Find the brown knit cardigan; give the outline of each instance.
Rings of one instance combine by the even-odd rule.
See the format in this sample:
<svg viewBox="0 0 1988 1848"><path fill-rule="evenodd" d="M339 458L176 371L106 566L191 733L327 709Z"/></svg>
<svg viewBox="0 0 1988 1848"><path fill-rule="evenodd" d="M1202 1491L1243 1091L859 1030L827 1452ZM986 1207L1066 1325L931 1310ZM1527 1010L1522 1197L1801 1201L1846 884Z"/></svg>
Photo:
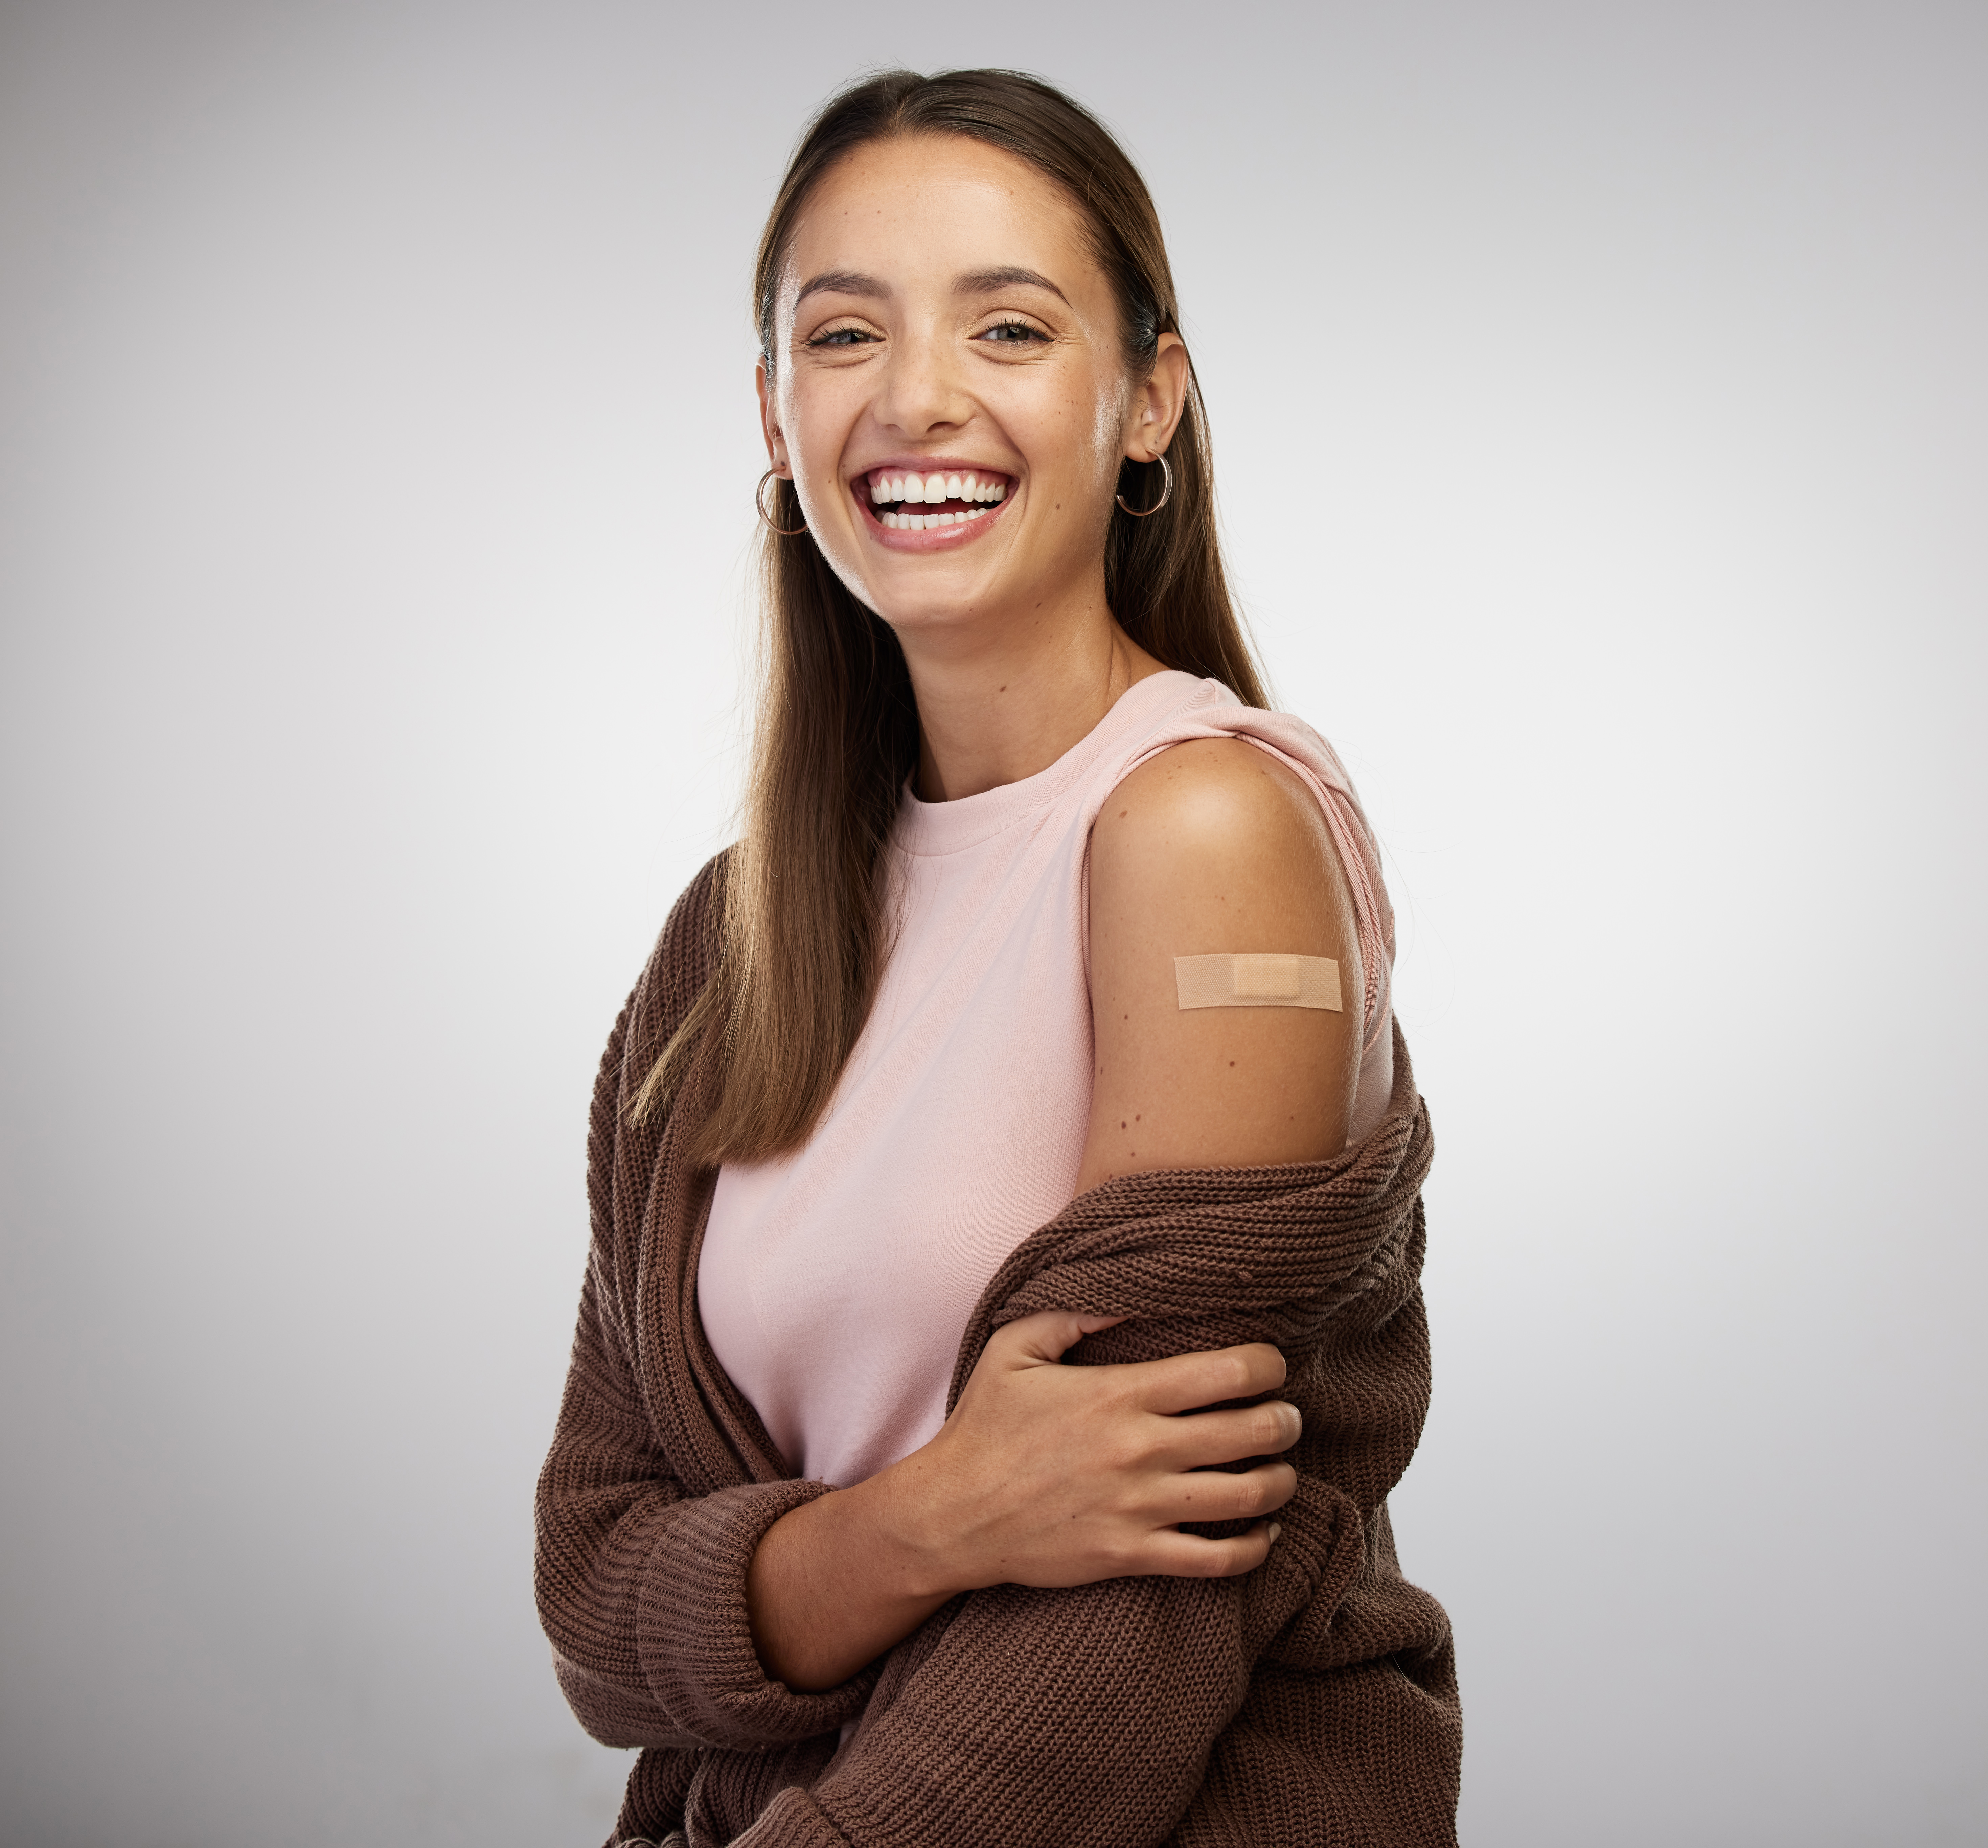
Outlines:
<svg viewBox="0 0 1988 1848"><path fill-rule="evenodd" d="M1431 1130L1398 1035L1391 1113L1363 1145L1317 1165L1137 1174L1089 1191L1019 1245L987 1286L962 1338L952 1387L955 1400L993 1328L1046 1307L1133 1317L1072 1350L1076 1362L1127 1362L1263 1340L1283 1350L1305 1434L1290 1453L1300 1484L1266 1564L1238 1579L1131 1577L1067 1590L1001 1586L955 1598L881 1660L833 1691L796 1694L764 1674L749 1631L744 1574L763 1532L827 1486L796 1478L707 1343L696 1310L697 1262L715 1177L681 1156L704 1091L697 1067L664 1121L632 1122L631 1097L712 970L722 855L684 893L608 1042L594 1095L588 1154L592 1241L569 1378L537 1498L536 1596L561 1686L587 1731L607 1745L641 1747L612 1842L686 1836L689 1848L1259 1848L1452 1843L1462 1736L1449 1628L1441 1606L1400 1576L1384 1501L1414 1452L1429 1397L1429 1346L1419 1282Z"/></svg>

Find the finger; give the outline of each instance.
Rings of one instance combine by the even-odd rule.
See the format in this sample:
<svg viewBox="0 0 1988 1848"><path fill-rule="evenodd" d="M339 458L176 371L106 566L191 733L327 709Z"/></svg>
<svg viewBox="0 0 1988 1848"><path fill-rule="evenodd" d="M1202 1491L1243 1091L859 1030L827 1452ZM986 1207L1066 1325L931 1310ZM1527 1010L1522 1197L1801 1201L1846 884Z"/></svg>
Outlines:
<svg viewBox="0 0 1988 1848"><path fill-rule="evenodd" d="M1188 1411L1229 1400L1249 1398L1280 1389L1285 1382L1287 1370L1282 1353L1273 1345L1259 1343L1128 1365L1125 1372L1144 1376L1136 1382L1137 1401L1148 1410L1169 1414Z"/></svg>
<svg viewBox="0 0 1988 1848"><path fill-rule="evenodd" d="M1084 1336L1117 1325L1126 1317L1088 1315L1060 1310L1043 1310L1017 1319L989 1337L989 1348L1000 1343L1007 1357L1016 1365L1057 1362L1065 1353Z"/></svg>
<svg viewBox="0 0 1988 1848"><path fill-rule="evenodd" d="M1285 1400L1270 1400L1250 1407L1155 1421L1146 1429L1155 1446L1153 1459L1164 1467L1188 1471L1253 1458L1275 1456L1289 1449L1303 1434L1303 1417L1297 1407Z"/></svg>
<svg viewBox="0 0 1988 1848"><path fill-rule="evenodd" d="M1190 1472L1166 1479L1150 1505L1150 1516L1156 1523L1170 1526L1182 1522L1204 1522L1266 1518L1288 1503L1295 1494L1299 1478L1294 1468L1280 1461L1241 1473L1214 1470Z"/></svg>
<svg viewBox="0 0 1988 1848"><path fill-rule="evenodd" d="M1217 1539L1168 1532L1152 1535L1141 1572L1150 1574L1195 1578L1233 1577L1253 1570L1264 1563L1280 1529L1274 1522L1259 1522L1245 1533L1229 1539Z"/></svg>

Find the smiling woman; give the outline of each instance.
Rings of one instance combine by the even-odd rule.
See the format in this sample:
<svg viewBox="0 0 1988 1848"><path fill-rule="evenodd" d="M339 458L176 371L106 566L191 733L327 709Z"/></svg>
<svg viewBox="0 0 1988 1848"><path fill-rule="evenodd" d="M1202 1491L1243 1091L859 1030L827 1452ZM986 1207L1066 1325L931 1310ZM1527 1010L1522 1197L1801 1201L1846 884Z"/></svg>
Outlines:
<svg viewBox="0 0 1988 1848"><path fill-rule="evenodd" d="M563 1688L596 1737L642 1748L614 1840L834 1844L1440 1843L1453 1840L1459 1726L1447 1621L1398 1572L1385 1508L1427 1410L1428 1346L1418 1283L1429 1131L1389 1005L1391 921L1364 816L1324 741L1266 703L1226 587L1205 421L1151 198L1096 120L1036 79L985 71L877 77L836 98L803 136L762 238L757 278L769 661L743 834L685 892L613 1034L597 1089L589 1157L594 1240L560 1430L539 1487L538 1590Z"/></svg>

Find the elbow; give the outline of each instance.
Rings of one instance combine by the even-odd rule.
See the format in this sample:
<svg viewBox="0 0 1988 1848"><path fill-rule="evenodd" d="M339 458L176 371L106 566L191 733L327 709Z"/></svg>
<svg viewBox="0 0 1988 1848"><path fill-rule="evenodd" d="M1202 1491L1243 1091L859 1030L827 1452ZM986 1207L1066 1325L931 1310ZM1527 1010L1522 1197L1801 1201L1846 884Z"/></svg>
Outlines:
<svg viewBox="0 0 1988 1848"><path fill-rule="evenodd" d="M653 1702L634 1696L593 1674L556 1650L553 1657L555 1676L571 1710L583 1730L599 1744L617 1749L647 1748L673 1749L694 1748L702 1742L673 1725L666 1713Z"/></svg>

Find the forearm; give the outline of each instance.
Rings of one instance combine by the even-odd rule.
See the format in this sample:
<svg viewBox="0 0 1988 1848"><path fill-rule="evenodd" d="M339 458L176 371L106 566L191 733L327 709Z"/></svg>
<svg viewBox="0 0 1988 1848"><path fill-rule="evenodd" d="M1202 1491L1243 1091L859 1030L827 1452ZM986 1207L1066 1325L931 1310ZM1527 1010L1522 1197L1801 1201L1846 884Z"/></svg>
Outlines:
<svg viewBox="0 0 1988 1848"><path fill-rule="evenodd" d="M1141 1576L1050 1590L1001 1584L958 1601L939 1640L866 1718L862 1735L810 1793L828 1826L794 1838L810 1848L891 1841L969 1848L1122 1848L1161 1843L1191 1799L1215 1741L1245 1698L1249 1674L1239 1632L1245 1582Z"/></svg>
<svg viewBox="0 0 1988 1848"><path fill-rule="evenodd" d="M701 1496L687 1496L634 1400L597 1305L598 1276L591 1267L583 1290L572 1371L536 1500L537 1600L561 1685L583 1725L604 1743L670 1747L685 1742L749 1751L830 1734L861 1707L862 1683L825 1695L793 1692L766 1677L752 1636L745 1580L760 1539L788 1512L827 1492L818 1481L739 1482Z"/></svg>
<svg viewBox="0 0 1988 1848"><path fill-rule="evenodd" d="M944 1562L923 1539L916 1513L921 1457L915 1456L854 1488L833 1492L789 1512L766 1531L747 1571L746 1595L753 1638L766 1674L796 1692L815 1693L838 1686L911 1633L960 1589L947 1577Z"/></svg>

